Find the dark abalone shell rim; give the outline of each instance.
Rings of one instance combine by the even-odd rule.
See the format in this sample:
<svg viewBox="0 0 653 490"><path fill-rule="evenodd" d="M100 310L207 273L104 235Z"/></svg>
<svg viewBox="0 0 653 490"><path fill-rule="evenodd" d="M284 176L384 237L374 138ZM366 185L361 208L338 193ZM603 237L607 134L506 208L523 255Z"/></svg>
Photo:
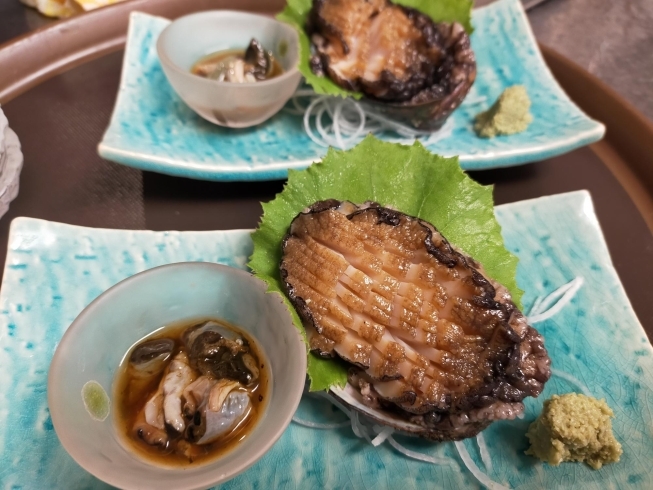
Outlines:
<svg viewBox="0 0 653 490"><path fill-rule="evenodd" d="M488 427L494 421L489 419L481 422L475 422L462 425L460 432L451 431L447 431L440 428L430 428L416 424L404 419L397 415L385 410L372 409L357 401L357 404L352 404L341 396L339 389L330 389L327 393L344 406L348 407L369 418L380 425L391 426L394 430L406 435L421 437L434 442L457 441L476 436L480 432ZM453 432L457 435L452 436ZM356 389L350 386L352 390Z"/></svg>

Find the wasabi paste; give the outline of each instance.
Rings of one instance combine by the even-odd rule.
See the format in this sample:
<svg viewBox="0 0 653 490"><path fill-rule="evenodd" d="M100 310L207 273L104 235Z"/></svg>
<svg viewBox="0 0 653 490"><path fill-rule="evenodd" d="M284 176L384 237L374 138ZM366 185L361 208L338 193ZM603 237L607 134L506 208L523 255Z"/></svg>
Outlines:
<svg viewBox="0 0 653 490"><path fill-rule="evenodd" d="M580 394L570 393L561 396L553 395L550 400L545 401L542 413L530 426L526 435L532 445L525 454L533 455L554 466L566 461L576 461L585 462L594 469L599 469L605 464L619 461L623 449L612 433L611 418L615 416L604 400L600 400Z"/></svg>
<svg viewBox="0 0 653 490"><path fill-rule="evenodd" d="M475 119L474 128L479 137L489 138L501 135L509 135L525 131L532 121L532 117L529 111L531 102L524 86L516 85L506 89L490 109L477 115Z"/></svg>

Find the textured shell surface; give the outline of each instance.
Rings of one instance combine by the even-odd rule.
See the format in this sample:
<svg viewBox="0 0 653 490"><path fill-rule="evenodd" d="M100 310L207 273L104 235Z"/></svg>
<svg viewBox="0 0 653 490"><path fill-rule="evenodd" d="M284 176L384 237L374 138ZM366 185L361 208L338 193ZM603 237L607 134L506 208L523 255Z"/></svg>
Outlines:
<svg viewBox="0 0 653 490"><path fill-rule="evenodd" d="M307 27L312 43L311 69L317 74L327 76L342 88L362 92L366 97L366 108L379 112L418 129L437 130L466 96L476 76L476 63L469 36L459 23L435 23L426 15L416 10L397 5L387 0L314 0Z"/></svg>
<svg viewBox="0 0 653 490"><path fill-rule="evenodd" d="M312 351L326 357L337 356L351 364L347 403L369 415L376 410L380 422L436 440L458 439L474 435L495 420L514 418L523 411L522 400L528 396L538 396L550 375L550 361L541 337L512 301L508 290L488 277L479 263L458 250L430 223L373 203L361 205L331 200L316 203L295 218L283 243L281 273L288 295L304 321ZM388 414L398 422L387 421Z"/></svg>

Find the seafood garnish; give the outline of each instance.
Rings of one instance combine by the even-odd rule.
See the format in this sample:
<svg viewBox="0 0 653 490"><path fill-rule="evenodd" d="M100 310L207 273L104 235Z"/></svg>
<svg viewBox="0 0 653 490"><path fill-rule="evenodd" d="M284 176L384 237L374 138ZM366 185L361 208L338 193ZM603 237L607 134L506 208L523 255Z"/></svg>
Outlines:
<svg viewBox="0 0 653 490"><path fill-rule="evenodd" d="M165 429L165 422L163 408L163 399L162 384L157 391L146 403L143 412L145 421L153 427L160 429Z"/></svg>
<svg viewBox="0 0 653 490"><path fill-rule="evenodd" d="M162 372L165 367L165 362L171 357L174 347L174 342L169 339L158 339L156 340L148 341L141 344L132 352L129 361L133 377L147 377L154 376Z"/></svg>
<svg viewBox="0 0 653 490"><path fill-rule="evenodd" d="M212 442L225 434L246 417L251 405L248 394L237 390L241 387L240 383L226 379L216 380L206 376L202 376L186 387L183 395L186 402L184 406L184 414L189 420L185 435L187 441L199 444L206 444Z"/></svg>
<svg viewBox="0 0 653 490"><path fill-rule="evenodd" d="M208 405L209 410L216 412L220 410L223 404L230 392L236 389L241 385L238 382L225 379L221 379L212 387L209 394Z"/></svg>
<svg viewBox="0 0 653 490"><path fill-rule="evenodd" d="M516 307L506 289L486 276L480 264L458 251L429 223L373 203L362 205L331 200L316 203L294 219L282 246L281 275L288 295L304 321L311 349L323 356L338 356L351 364L349 379L350 398L345 401L358 410L377 415L377 421L435 440L457 440L475 435L495 420L514 418L523 412L522 398L539 395L550 376L550 362L541 337Z"/></svg>
<svg viewBox="0 0 653 490"><path fill-rule="evenodd" d="M174 348L174 342L169 339L158 339L144 342L137 346L130 356L128 367L128 373L130 377L130 387L129 391L132 397L138 397L144 388L146 388L156 377L160 376L168 364L172 356Z"/></svg>
<svg viewBox="0 0 653 490"><path fill-rule="evenodd" d="M192 460L202 451L196 445L208 445L224 437L244 423L255 410L247 387L257 381L260 375L258 364L246 339L237 332L214 321L207 321L189 327L180 335L181 349L175 347L175 342L168 339L161 339L146 341L136 347L130 357L129 374L133 376L129 385L130 389L143 379L151 382L154 375L162 376L155 390L146 401L135 420L132 430L135 435L146 443L182 454Z"/></svg>
<svg viewBox="0 0 653 490"><path fill-rule="evenodd" d="M202 58L192 67L191 72L197 75L222 82L241 83L250 83L269 79L279 75L284 71L271 52L265 50L258 40L252 38L246 50L226 50L211 54Z"/></svg>
<svg viewBox="0 0 653 490"><path fill-rule="evenodd" d="M148 423L145 418L145 411L142 411L139 415L134 426L134 432L138 438L142 439L145 442L150 445L166 448L169 442L169 438L165 430L154 426Z"/></svg>
<svg viewBox="0 0 653 490"><path fill-rule="evenodd" d="M166 423L177 432L183 432L185 425L181 409L181 394L185 387L193 381L194 375L188 364L188 356L183 352L176 355L167 367L163 377L156 391L144 405L142 420L137 421L135 429L140 436L140 432L143 428L141 424L145 423L155 429L164 430Z"/></svg>
<svg viewBox="0 0 653 490"><path fill-rule="evenodd" d="M184 342L189 350L189 354L191 366L201 374L211 376L217 379L224 378L235 380L245 386L257 380L259 375L256 363L248 352L248 343L234 332L214 322L207 322L193 327L187 331L184 337Z"/></svg>
<svg viewBox="0 0 653 490"><path fill-rule="evenodd" d="M320 146L337 148L345 150L353 147L369 134L382 135L386 141L408 144L413 144L416 138L427 147L451 136L455 125L452 119L448 119L444 125L437 131L429 130L420 130L381 114L365 106L352 98L345 98L334 96L320 95L309 89L299 89L290 100L292 107L285 107L284 111L294 115L299 115L303 116L304 129L311 140Z"/></svg>
<svg viewBox="0 0 653 490"><path fill-rule="evenodd" d="M166 423L178 432L183 432L185 425L181 408L181 395L185 387L192 382L195 376L188 363L188 356L184 353L179 353L171 362L165 375L161 383L161 387L163 394L163 411Z"/></svg>
<svg viewBox="0 0 653 490"><path fill-rule="evenodd" d="M244 62L251 67L252 76L257 80L265 80L271 72L273 68L273 59L271 54L263 48L259 41L253 38L245 52L244 57Z"/></svg>
<svg viewBox="0 0 653 490"><path fill-rule="evenodd" d="M251 408L251 400L247 393L239 391L232 391L225 399L223 403L218 410L211 410L207 405L204 413L205 427L204 434L197 440L197 444L207 444L214 441L230 431L244 419Z"/></svg>
<svg viewBox="0 0 653 490"><path fill-rule="evenodd" d="M185 388L182 394L184 400L183 413L186 418L191 418L194 416L202 402L208 395L212 387L217 381L206 376L200 376Z"/></svg>

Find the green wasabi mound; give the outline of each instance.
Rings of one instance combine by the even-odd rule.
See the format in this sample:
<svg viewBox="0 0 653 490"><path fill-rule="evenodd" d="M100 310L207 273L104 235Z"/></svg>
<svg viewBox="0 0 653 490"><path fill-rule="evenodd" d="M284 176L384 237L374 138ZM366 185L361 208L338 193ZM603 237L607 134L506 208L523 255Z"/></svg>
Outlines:
<svg viewBox="0 0 653 490"><path fill-rule="evenodd" d="M584 462L595 469L599 469L605 464L619 461L622 451L621 445L615 438L612 432L611 419L615 415L604 400L600 400L580 394L571 393L560 396L554 395L544 403L544 408L537 420L531 424L526 435L532 445L525 453L539 458L551 465L558 466L561 462L570 461Z"/></svg>
<svg viewBox="0 0 653 490"><path fill-rule="evenodd" d="M527 93L525 87L520 85L516 85L506 89L490 109L477 115L475 119L474 129L478 136L486 138L495 137L501 135L509 135L519 133L525 131L533 119L529 111L531 103Z"/></svg>

